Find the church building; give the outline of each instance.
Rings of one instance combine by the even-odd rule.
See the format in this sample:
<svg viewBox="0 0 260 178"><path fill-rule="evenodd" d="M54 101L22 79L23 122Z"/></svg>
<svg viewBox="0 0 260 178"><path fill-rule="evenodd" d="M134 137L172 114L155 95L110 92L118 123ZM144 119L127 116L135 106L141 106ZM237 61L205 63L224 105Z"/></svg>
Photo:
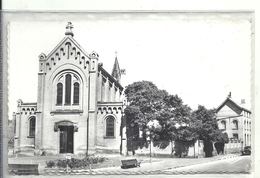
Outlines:
<svg viewBox="0 0 260 178"><path fill-rule="evenodd" d="M73 39L72 24L69 22L66 28L65 36L61 41L48 55L42 54L39 55L38 90L37 103L27 103L19 99L17 103L17 110L13 117L15 125L15 130L14 149L16 153L30 151L37 155L51 155L69 153L79 155L92 154L96 152L112 152L121 153L125 146L123 142L125 139L123 128L125 129L123 118L123 101L122 103L123 88L121 85L121 73L116 56L112 73L110 74L104 69L102 63L99 63L99 56L95 51L88 53Z"/></svg>

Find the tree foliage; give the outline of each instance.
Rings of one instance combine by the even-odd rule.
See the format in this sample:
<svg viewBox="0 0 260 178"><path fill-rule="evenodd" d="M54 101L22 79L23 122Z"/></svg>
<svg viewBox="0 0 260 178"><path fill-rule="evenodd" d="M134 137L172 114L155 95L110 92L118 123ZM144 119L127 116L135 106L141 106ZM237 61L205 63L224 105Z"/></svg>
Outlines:
<svg viewBox="0 0 260 178"><path fill-rule="evenodd" d="M226 133L223 133L219 130L218 125L216 118L215 110L213 109L207 109L203 106L199 105L197 110L196 110L192 113L193 117L197 120L197 130L196 128L200 140L203 140L204 146L204 151L206 155L206 157L210 157L212 156L213 146L213 142L218 142L222 144L216 144L218 145L222 145L223 148L224 143L228 143L228 137ZM217 150L218 152L219 154L219 150Z"/></svg>
<svg viewBox="0 0 260 178"><path fill-rule="evenodd" d="M138 123L139 126L142 131L147 131L147 125L149 121L155 120L159 117L159 112L162 108L163 106L163 102L162 104L163 99L167 93L167 92L163 90L159 90L152 82L144 81L140 82L136 82L132 84L127 86L125 92L126 97L130 105L126 107L125 112L127 120L131 120L129 121L133 123Z"/></svg>
<svg viewBox="0 0 260 178"><path fill-rule="evenodd" d="M217 135L215 141L217 142L224 143L228 143L229 141L229 139L227 133L223 133L219 130L217 130Z"/></svg>
<svg viewBox="0 0 260 178"><path fill-rule="evenodd" d="M14 144L14 135L15 137L14 129L15 125L12 123L13 124L9 124L7 128L7 134L8 142L8 146L9 148L13 148Z"/></svg>
<svg viewBox="0 0 260 178"><path fill-rule="evenodd" d="M229 139L227 133L223 133L219 130L217 131L219 132L218 135L216 137L216 143L215 141L214 145L217 151L217 154L220 154L221 151L223 155L224 153L225 142L226 143L230 142L229 141Z"/></svg>
<svg viewBox="0 0 260 178"><path fill-rule="evenodd" d="M126 87L125 94L130 105L127 107L125 111L127 115L129 114L133 117L134 121L139 123L140 126L145 125L151 120L157 119L158 117L158 111L160 111L163 106L162 102L164 97L168 94L167 92L163 90L159 90L152 82L144 81L142 82L136 82Z"/></svg>
<svg viewBox="0 0 260 178"><path fill-rule="evenodd" d="M158 139L169 140L190 141L194 140L196 138L196 134L193 134L192 129L193 121L191 115L191 108L186 105L184 105L182 99L180 98L176 95L168 95L164 98L165 106L160 112L158 120L160 125L161 125L160 130L157 130Z"/></svg>
<svg viewBox="0 0 260 178"><path fill-rule="evenodd" d="M186 105L184 105L182 99L176 95L170 95L167 91L158 89L152 82L146 81L142 81L140 82L136 82L126 87L125 94L127 99L130 104L125 109L126 118L129 122L134 123L138 123L139 128L143 131L143 138L147 137L146 133L149 131L153 140L162 140L171 141L175 140L184 141L192 141L196 140L197 135L194 131L194 126L191 115L191 109ZM148 125L155 121L159 124L155 125Z"/></svg>
<svg viewBox="0 0 260 178"><path fill-rule="evenodd" d="M197 132L200 140L206 140L215 141L216 137L218 134L218 126L214 109L207 109L203 106L199 105L197 110L194 111L193 114L192 114L196 121L197 128Z"/></svg>
<svg viewBox="0 0 260 178"><path fill-rule="evenodd" d="M226 143L228 140L227 135L222 134L218 127L218 126L214 109L207 109L203 106L199 105L197 110L192 111L190 107L184 104L181 98L177 95L170 95L167 91L158 89L156 85L148 81L139 81L127 86L125 90L125 95L129 103L125 110L124 109L128 127L127 132L127 137L133 141L146 141L148 137L147 132L153 141L174 141L177 143L175 148L179 155L184 154L188 151L189 146L193 145L197 139L203 140L204 144L204 150L207 157L212 156L213 147L212 142L222 142ZM137 130L141 130L143 134L139 139L139 131L137 134Z"/></svg>

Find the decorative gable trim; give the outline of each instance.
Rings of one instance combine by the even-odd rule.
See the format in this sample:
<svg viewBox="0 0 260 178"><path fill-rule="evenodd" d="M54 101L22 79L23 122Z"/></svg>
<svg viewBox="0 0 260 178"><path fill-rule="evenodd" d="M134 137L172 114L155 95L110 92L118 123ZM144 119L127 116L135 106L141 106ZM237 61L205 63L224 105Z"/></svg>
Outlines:
<svg viewBox="0 0 260 178"><path fill-rule="evenodd" d="M51 70L56 64L56 63L62 59L64 60L65 59L77 60L80 66L81 64L85 70L89 68L90 60L90 55L70 36L68 36L64 38L63 39L47 56L42 53L39 57L39 60L40 72L45 72Z"/></svg>
<svg viewBox="0 0 260 178"><path fill-rule="evenodd" d="M48 54L46 58L47 58L47 60L59 49L61 48L63 44L70 42L73 43L74 46L79 49L79 51L83 53L83 54L89 58L89 54L77 43L75 39L69 36L65 36L67 37L64 37L58 45Z"/></svg>

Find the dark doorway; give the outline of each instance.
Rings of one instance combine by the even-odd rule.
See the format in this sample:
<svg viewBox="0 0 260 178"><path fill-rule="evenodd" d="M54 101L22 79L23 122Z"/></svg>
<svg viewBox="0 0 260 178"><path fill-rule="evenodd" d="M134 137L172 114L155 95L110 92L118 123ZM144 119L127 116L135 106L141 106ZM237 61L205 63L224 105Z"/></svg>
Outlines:
<svg viewBox="0 0 260 178"><path fill-rule="evenodd" d="M73 153L73 139L74 127L72 126L60 126L60 153Z"/></svg>

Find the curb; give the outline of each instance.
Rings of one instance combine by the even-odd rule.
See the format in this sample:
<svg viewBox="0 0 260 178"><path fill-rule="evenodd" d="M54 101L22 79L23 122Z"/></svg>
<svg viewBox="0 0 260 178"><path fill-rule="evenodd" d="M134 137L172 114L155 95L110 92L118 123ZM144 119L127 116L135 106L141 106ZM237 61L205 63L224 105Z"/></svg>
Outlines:
<svg viewBox="0 0 260 178"><path fill-rule="evenodd" d="M120 168L120 170L122 170L120 166L116 166L118 167L109 167L103 168L91 169L94 171L101 171L112 170L116 168ZM157 161L149 163L151 162L140 163L142 164L141 165L156 164L166 162L163 160L161 161Z"/></svg>
<svg viewBox="0 0 260 178"><path fill-rule="evenodd" d="M214 159L206 161L196 163L181 165L176 166L163 169L154 170L150 171L142 170L133 170L131 171L118 169L121 167L111 167L95 169L92 169L91 173L89 170L80 170L67 172L65 171L49 171L43 170L40 175L57 175L55 176L62 175L124 175L145 175L172 174L212 174L212 172L184 172L186 171L181 172L177 171L167 172L169 170L195 165L203 164L216 161L225 160L233 158L238 157L238 155L228 155L221 158ZM222 172L220 171L215 173L229 174L233 174L234 172L230 172L226 171L227 172ZM155 162L151 162L154 164L159 164L166 161L159 161ZM151 163L148 162L141 164L144 165L152 164ZM237 173L247 173L245 172L236 172Z"/></svg>
<svg viewBox="0 0 260 178"><path fill-rule="evenodd" d="M231 155L227 155L221 158L214 159L207 161L195 163L189 164L180 165L172 167L164 168L166 169L161 169L150 171L151 172L155 172L167 170L181 168L181 167L185 167L195 165L203 164L216 161L229 159L234 158L239 156L237 155L233 155L233 154ZM156 163L161 163L166 161L159 161L157 162L153 162ZM149 163L142 163L145 164L151 164Z"/></svg>
<svg viewBox="0 0 260 178"><path fill-rule="evenodd" d="M168 168L162 170L162 171L174 169L185 167L195 165L203 164L217 161L229 159L234 158L239 156L237 155L230 155L232 156L227 156L220 158L212 160L202 162L189 164L181 165Z"/></svg>

